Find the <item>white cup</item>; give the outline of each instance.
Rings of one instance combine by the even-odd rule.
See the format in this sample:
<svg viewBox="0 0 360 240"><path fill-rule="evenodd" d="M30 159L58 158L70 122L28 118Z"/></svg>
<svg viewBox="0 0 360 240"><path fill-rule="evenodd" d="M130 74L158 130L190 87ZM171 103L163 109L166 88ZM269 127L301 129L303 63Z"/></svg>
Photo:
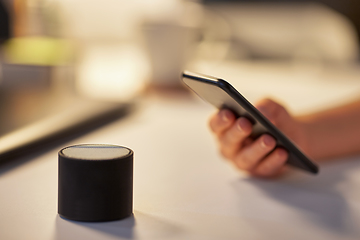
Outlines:
<svg viewBox="0 0 360 240"><path fill-rule="evenodd" d="M180 85L180 76L186 65L195 53L199 37L199 28L181 25L176 23L156 22L144 23L143 30L152 72L151 83L156 86L175 86Z"/></svg>
<svg viewBox="0 0 360 240"><path fill-rule="evenodd" d="M196 49L201 37L201 29L203 21L203 5L192 2L178 2L166 10L157 13L143 21L142 31L150 65L152 70L151 85L158 86L172 87L181 86L180 81L180 76L186 65L196 54Z"/></svg>

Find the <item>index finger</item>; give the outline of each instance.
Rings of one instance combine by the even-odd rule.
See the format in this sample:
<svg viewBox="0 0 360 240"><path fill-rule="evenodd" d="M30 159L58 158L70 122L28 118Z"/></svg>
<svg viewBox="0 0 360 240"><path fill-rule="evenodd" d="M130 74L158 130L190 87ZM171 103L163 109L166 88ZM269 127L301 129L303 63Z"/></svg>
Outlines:
<svg viewBox="0 0 360 240"><path fill-rule="evenodd" d="M210 128L215 134L220 135L226 130L231 127L234 122L236 119L235 115L229 110L227 109L222 109L216 114L212 117L210 119L209 124Z"/></svg>

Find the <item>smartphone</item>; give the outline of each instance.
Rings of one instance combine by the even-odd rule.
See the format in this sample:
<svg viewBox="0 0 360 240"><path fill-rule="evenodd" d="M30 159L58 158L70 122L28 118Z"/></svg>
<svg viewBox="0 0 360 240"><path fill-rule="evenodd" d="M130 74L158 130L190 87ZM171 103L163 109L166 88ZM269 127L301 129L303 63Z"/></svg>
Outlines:
<svg viewBox="0 0 360 240"><path fill-rule="evenodd" d="M219 109L223 109L225 108L230 110L238 117L246 117L253 125L253 130L250 137L256 138L265 133L275 137L277 146L280 147L285 148L289 153L287 164L314 174L317 174L319 170L318 166L315 164L303 153L276 127L265 117L243 96L230 84L227 81L213 77L186 71L182 74L182 81L189 87L200 97L214 106Z"/></svg>

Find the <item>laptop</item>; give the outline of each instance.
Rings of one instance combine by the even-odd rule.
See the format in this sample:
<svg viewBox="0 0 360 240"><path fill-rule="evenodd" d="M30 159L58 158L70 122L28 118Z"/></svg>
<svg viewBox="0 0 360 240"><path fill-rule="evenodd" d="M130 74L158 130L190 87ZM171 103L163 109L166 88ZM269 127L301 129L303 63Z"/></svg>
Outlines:
<svg viewBox="0 0 360 240"><path fill-rule="evenodd" d="M78 136L110 122L125 116L131 111L133 104L131 98L119 102L96 100L88 97L80 96L74 89L72 80L60 79L56 85L50 77L55 68L46 66L34 66L7 64L1 64L0 101L0 164L6 162L13 160L26 155L35 153Z"/></svg>

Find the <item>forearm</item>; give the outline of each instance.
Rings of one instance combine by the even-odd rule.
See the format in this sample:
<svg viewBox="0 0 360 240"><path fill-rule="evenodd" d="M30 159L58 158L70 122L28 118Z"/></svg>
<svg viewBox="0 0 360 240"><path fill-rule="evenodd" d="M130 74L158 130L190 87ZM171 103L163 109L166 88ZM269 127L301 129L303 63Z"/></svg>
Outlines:
<svg viewBox="0 0 360 240"><path fill-rule="evenodd" d="M349 104L324 111L304 116L298 117L298 120L303 124L305 133L306 132L309 156L316 160L327 159L341 156L352 155L360 153L360 101Z"/></svg>

